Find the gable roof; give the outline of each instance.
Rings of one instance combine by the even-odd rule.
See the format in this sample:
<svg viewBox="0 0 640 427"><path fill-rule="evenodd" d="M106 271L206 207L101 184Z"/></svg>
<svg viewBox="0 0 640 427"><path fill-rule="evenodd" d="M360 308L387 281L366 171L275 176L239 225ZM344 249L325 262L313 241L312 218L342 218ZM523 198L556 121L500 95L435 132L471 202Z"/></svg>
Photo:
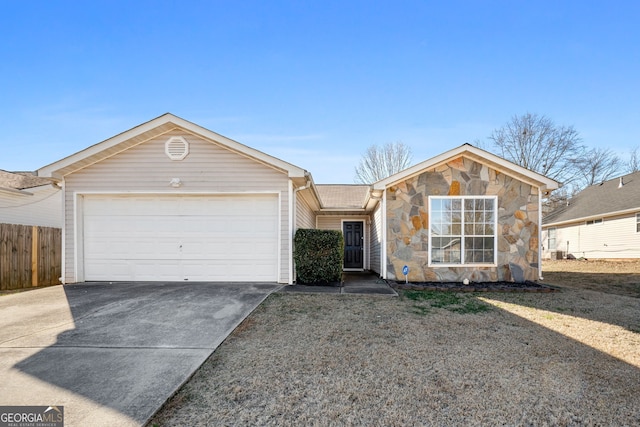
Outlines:
<svg viewBox="0 0 640 427"><path fill-rule="evenodd" d="M368 185L328 185L316 184L316 188L323 207L329 209L333 208L344 209L360 209L364 208L369 197L371 187Z"/></svg>
<svg viewBox="0 0 640 427"><path fill-rule="evenodd" d="M486 164L504 173L522 181L533 184L539 187L543 192L555 190L559 187L559 183L545 176L527 169L493 154L469 144L464 144L458 147L415 165L373 184L373 188L377 190L382 190L399 182L421 173L426 169L431 169L461 156Z"/></svg>
<svg viewBox="0 0 640 427"><path fill-rule="evenodd" d="M151 139L171 131L177 128L201 137L207 140L230 150L288 174L289 178L301 178L306 179L308 172L301 168L237 142L172 114L167 113L94 145L56 162L38 169L37 174L41 176L48 176L61 179L66 175L89 166Z"/></svg>
<svg viewBox="0 0 640 427"><path fill-rule="evenodd" d="M631 211L640 211L640 171L616 178L586 188L570 199L567 204L556 209L544 217L543 224L548 225L587 219L591 217L601 217ZM623 185L619 186L622 180Z"/></svg>

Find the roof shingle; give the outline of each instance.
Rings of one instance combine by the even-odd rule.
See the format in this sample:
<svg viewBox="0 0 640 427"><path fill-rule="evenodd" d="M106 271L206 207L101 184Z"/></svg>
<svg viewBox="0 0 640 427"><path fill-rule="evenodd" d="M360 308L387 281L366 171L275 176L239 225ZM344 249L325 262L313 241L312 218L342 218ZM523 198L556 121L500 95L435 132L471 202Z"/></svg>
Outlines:
<svg viewBox="0 0 640 427"><path fill-rule="evenodd" d="M50 179L35 176L32 172L11 172L0 170L0 187L16 189L20 190L53 183Z"/></svg>
<svg viewBox="0 0 640 427"><path fill-rule="evenodd" d="M568 201L568 204L557 208L546 216L543 220L543 224L550 224L574 220L582 218L597 216L605 216L610 213L636 209L640 210L640 171L627 175L609 180L602 183L590 186L581 191ZM622 179L623 184L620 188L620 179Z"/></svg>

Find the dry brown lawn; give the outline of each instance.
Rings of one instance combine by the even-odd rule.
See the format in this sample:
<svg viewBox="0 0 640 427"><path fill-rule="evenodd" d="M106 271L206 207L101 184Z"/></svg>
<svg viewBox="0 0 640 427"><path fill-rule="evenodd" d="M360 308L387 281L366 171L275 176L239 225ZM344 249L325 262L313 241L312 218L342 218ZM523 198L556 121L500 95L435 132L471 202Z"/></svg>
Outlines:
<svg viewBox="0 0 640 427"><path fill-rule="evenodd" d="M562 288L558 293L447 293L406 291L398 298L377 296L273 294L219 347L185 386L159 412L149 425L172 426L246 425L321 426L363 425L380 426L516 425L537 426L640 425L640 299L637 292L639 264L578 262L550 264L544 281ZM570 273L553 271L570 268L577 270ZM607 273L607 264L615 270Z"/></svg>
<svg viewBox="0 0 640 427"><path fill-rule="evenodd" d="M607 293L612 293L640 297L640 259L635 260L613 260L609 261L601 260L575 260L545 261L543 265L544 277L544 282L555 284L576 289L589 289Z"/></svg>

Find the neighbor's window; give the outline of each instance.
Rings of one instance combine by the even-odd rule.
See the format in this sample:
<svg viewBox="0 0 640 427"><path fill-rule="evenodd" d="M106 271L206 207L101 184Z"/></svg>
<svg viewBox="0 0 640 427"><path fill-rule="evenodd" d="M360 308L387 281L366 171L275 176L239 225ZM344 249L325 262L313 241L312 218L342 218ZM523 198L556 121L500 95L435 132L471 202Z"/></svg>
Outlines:
<svg viewBox="0 0 640 427"><path fill-rule="evenodd" d="M556 246L556 228L549 228L548 231L548 248L550 251L554 251L557 249Z"/></svg>
<svg viewBox="0 0 640 427"><path fill-rule="evenodd" d="M430 244L429 260L431 264L494 264L496 257L496 223L497 199L493 197L437 197L433 196L429 198Z"/></svg>
<svg viewBox="0 0 640 427"><path fill-rule="evenodd" d="M586 221L586 225L596 225L604 223L602 219L596 219L594 220L590 220Z"/></svg>
<svg viewBox="0 0 640 427"><path fill-rule="evenodd" d="M637 213L636 216L636 232L640 233L640 213Z"/></svg>

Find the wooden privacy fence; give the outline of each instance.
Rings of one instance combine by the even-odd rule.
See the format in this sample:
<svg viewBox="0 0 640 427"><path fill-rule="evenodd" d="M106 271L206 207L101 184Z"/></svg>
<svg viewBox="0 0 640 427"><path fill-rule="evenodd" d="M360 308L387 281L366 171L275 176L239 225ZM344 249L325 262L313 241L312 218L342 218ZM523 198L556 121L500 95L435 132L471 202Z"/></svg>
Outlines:
<svg viewBox="0 0 640 427"><path fill-rule="evenodd" d="M8 290L19 289L60 284L61 270L61 229L48 227L18 225L12 224L0 224L0 290Z"/></svg>

